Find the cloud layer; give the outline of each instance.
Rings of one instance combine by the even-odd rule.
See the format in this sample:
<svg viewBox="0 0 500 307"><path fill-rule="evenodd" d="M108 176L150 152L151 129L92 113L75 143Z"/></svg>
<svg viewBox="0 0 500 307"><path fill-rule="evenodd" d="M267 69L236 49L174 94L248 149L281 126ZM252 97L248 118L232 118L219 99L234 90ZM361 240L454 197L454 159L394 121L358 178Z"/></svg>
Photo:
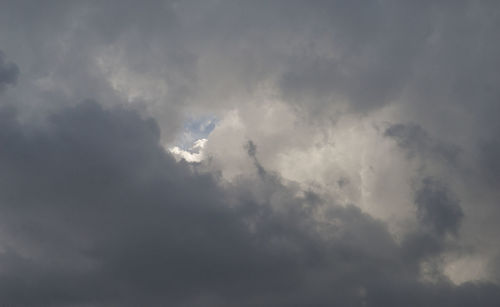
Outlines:
<svg viewBox="0 0 500 307"><path fill-rule="evenodd" d="M0 305L20 306L500 306L499 184L500 180L499 98L500 6L495 2L374 1L369 3L334 1L105 1L4 1L0 5Z"/></svg>

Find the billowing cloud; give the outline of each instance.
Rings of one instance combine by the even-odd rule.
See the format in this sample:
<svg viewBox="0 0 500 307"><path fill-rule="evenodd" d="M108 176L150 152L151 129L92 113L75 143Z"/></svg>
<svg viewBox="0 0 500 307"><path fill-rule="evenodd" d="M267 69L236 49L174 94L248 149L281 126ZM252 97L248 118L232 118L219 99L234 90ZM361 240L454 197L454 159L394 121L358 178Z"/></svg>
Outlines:
<svg viewBox="0 0 500 307"><path fill-rule="evenodd" d="M428 306L441 306L445 301L456 305L464 300L491 307L500 301L497 285L468 283L458 288L445 279L431 284L420 282L420 270L414 268L430 254L413 253L414 244L399 244L391 237L383 223L363 213L356 207L327 203L314 193L285 186L280 178L266 172L225 185L209 173L198 172L185 162L177 163L160 144L158 127L153 120L141 118L136 112L119 109L105 110L94 102L86 102L77 106L61 110L49 117L43 128L35 129L21 125L13 111L2 110L2 130L0 141L6 145L0 150L1 182L2 244L0 284L2 301L6 304L31 305L88 305L97 306L146 304L150 305L289 306L294 304L319 306L332 304L381 306L417 303ZM456 230L457 207L443 191L426 182L416 195L417 212L424 226L429 226L438 233ZM258 149L251 141L247 147L249 156L257 161ZM445 242L427 241L439 250Z"/></svg>
<svg viewBox="0 0 500 307"><path fill-rule="evenodd" d="M19 306L435 306L499 306L500 246L498 242L500 209L499 118L500 44L500 5L493 1L412 2L408 1L242 1L60 1L4 0L0 5L0 269L0 304Z"/></svg>

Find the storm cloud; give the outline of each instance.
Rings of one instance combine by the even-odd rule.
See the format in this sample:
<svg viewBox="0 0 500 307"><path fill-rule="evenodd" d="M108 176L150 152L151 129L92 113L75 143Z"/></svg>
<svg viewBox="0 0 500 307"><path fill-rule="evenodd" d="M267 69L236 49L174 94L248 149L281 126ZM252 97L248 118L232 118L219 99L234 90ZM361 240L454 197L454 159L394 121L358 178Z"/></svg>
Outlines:
<svg viewBox="0 0 500 307"><path fill-rule="evenodd" d="M495 1L470 2L466 1L212 1L0 1L0 306L477 306L500 306L500 246L498 242L500 209L499 129L500 7Z"/></svg>
<svg viewBox="0 0 500 307"><path fill-rule="evenodd" d="M468 284L457 287L444 279L430 286L419 282L419 271L409 264L424 261L423 255L408 251L408 244L397 244L382 223L363 213L356 207L327 204L314 193L306 191L302 194L284 186L279 177L260 171L259 176L242 180L225 187L213 175L196 171L185 162L177 163L159 144L159 130L154 120L141 118L136 112L119 109L105 110L96 103L90 101L51 114L42 130L20 126L13 110L2 110L2 130L0 140L5 146L0 150L3 252L0 261L4 269L0 275L2 301L8 305L137 305L191 304L228 306L353 305L388 306L386 304L440 306L446 301L461 302L461 297L484 306L499 304L500 296L493 284ZM445 231L456 231L461 213L459 207L451 202L443 191L426 182L416 196L418 218L439 236ZM255 159L257 148L250 142L249 155ZM434 241L435 248L443 248L444 242ZM421 240L412 244L429 244ZM410 245L420 250L427 247Z"/></svg>

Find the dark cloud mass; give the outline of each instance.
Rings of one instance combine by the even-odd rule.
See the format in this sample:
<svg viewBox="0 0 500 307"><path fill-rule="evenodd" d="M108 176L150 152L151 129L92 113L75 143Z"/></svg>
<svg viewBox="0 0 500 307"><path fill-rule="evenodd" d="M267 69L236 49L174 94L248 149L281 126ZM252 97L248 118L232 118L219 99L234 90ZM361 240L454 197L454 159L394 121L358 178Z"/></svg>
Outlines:
<svg viewBox="0 0 500 307"><path fill-rule="evenodd" d="M431 178L425 178L422 183L422 187L416 192L415 202L417 206L417 215L419 220L439 235L447 234L448 232L456 235L462 218L463 218L463 212L457 201L450 195L448 191L437 182Z"/></svg>
<svg viewBox="0 0 500 307"><path fill-rule="evenodd" d="M11 62L6 61L4 53L0 50L0 91L4 89L7 85L14 85L17 81L18 76L19 72L19 69L17 65Z"/></svg>
<svg viewBox="0 0 500 307"><path fill-rule="evenodd" d="M70 305L121 306L144 304L155 306L171 305L264 306L325 306L333 304L352 306L386 306L391 305L442 306L446 301L457 307L466 302L492 307L500 302L500 293L495 285L470 283L458 287L445 280L434 284L419 282L419 272L412 264L418 264L424 255L409 252L408 245L396 243L381 222L374 219L352 206L328 205L309 192L302 197L283 185L277 177L264 173L223 188L213 175L198 172L185 163L178 163L159 146L159 131L155 122L123 109L105 110L94 102L86 102L51 115L43 129L31 129L20 124L13 109L2 108L0 164L1 168L1 215L3 250L1 257L0 294L3 304L18 306L66 306ZM461 214L460 208L439 188L426 181L415 197L420 221L440 235L446 231L456 231ZM425 238L413 243L411 247L420 250L428 247L414 244L432 244ZM327 220L322 222L315 216L323 210ZM443 248L443 242L434 241L435 248Z"/></svg>
<svg viewBox="0 0 500 307"><path fill-rule="evenodd" d="M384 135L395 140L398 146L406 150L410 158L420 155L427 156L449 164L453 166L457 165L460 152L460 148L456 145L437 140L433 138L420 126L413 124L394 124L385 130Z"/></svg>
<svg viewBox="0 0 500 307"><path fill-rule="evenodd" d="M0 306L229 306L419 306L500 306L499 184L500 180L500 86L500 1L228 1L224 0L182 1L64 1L0 0Z"/></svg>

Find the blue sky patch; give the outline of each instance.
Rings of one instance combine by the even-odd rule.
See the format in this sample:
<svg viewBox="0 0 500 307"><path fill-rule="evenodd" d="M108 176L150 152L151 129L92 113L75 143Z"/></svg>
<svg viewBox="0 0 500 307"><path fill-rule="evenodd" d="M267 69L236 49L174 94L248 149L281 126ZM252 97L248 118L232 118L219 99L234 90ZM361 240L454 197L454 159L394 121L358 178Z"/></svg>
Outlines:
<svg viewBox="0 0 500 307"><path fill-rule="evenodd" d="M194 142L200 139L207 138L209 134L213 131L218 121L218 119L214 116L204 116L200 117L193 117L188 119L185 124L183 131L177 138L175 145L184 150L188 150L192 147Z"/></svg>

